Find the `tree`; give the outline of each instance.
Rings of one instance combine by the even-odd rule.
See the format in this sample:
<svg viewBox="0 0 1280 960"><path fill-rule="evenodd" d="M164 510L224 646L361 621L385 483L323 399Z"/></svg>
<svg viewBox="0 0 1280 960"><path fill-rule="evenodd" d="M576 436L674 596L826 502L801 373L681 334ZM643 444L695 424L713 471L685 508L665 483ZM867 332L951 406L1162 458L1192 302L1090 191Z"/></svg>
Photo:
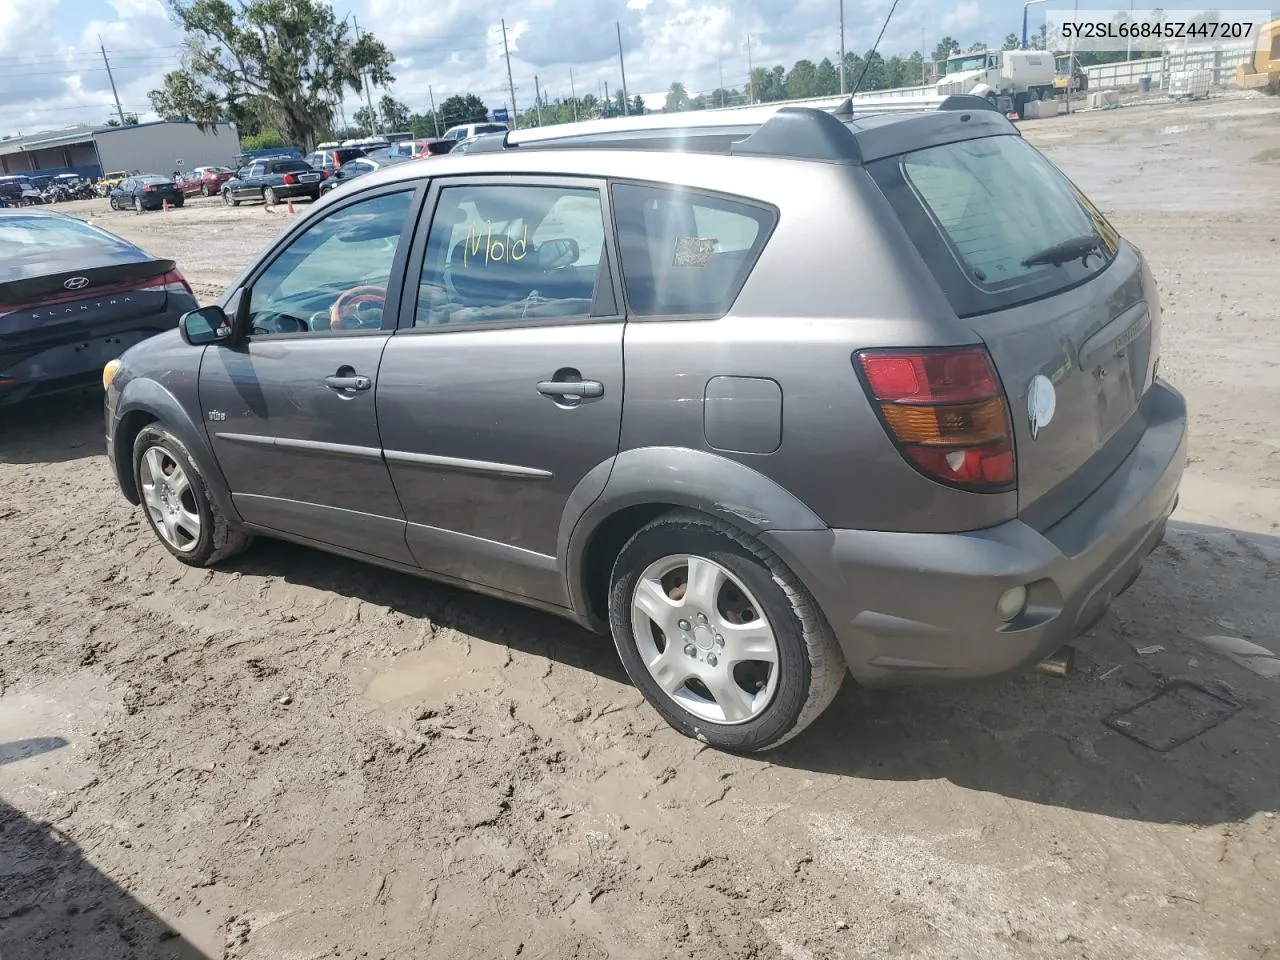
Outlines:
<svg viewBox="0 0 1280 960"><path fill-rule="evenodd" d="M641 95L637 94L632 98L631 109L631 113L634 115L642 115L645 113L646 109L644 101Z"/></svg>
<svg viewBox="0 0 1280 960"><path fill-rule="evenodd" d="M794 99L812 98L819 95L817 80L817 69L811 60L803 59L796 62L786 76L785 81L785 87L788 97Z"/></svg>
<svg viewBox="0 0 1280 960"><path fill-rule="evenodd" d="M832 96L839 94L839 77L837 69L829 58L823 58L816 68L815 75L815 85L818 96Z"/></svg>
<svg viewBox="0 0 1280 960"><path fill-rule="evenodd" d="M960 44L949 36L942 39L936 47L932 58L935 62L945 60L954 53L960 52Z"/></svg>
<svg viewBox="0 0 1280 960"><path fill-rule="evenodd" d="M487 121L489 113L488 109L480 98L469 93L464 95L454 95L441 102L438 109L442 130L461 124L480 123ZM523 117L520 124L524 124Z"/></svg>
<svg viewBox="0 0 1280 960"><path fill-rule="evenodd" d="M686 109L689 101L689 96L683 83L677 81L672 83L666 95L664 108L666 112L676 112Z"/></svg>
<svg viewBox="0 0 1280 960"><path fill-rule="evenodd" d="M364 135L371 136L377 132L378 120L376 113L367 106L363 106L356 110L353 117L356 124L361 130Z"/></svg>
<svg viewBox="0 0 1280 960"><path fill-rule="evenodd" d="M123 114L123 126L129 126L138 125L139 121L136 113L127 112ZM113 117L106 120L106 125L110 127L118 127L122 125L121 120L117 117Z"/></svg>
<svg viewBox="0 0 1280 960"><path fill-rule="evenodd" d="M1019 48L1020 42L1018 36L1013 33L1007 34L1003 44L1003 50L1014 50Z"/></svg>
<svg viewBox="0 0 1280 960"><path fill-rule="evenodd" d="M987 49L987 45L982 42L975 42L968 47L967 52L975 52L982 51Z"/></svg>
<svg viewBox="0 0 1280 960"><path fill-rule="evenodd" d="M922 85L925 83L924 68L924 59L921 52L915 50L906 61L907 69L907 74L906 85Z"/></svg>
<svg viewBox="0 0 1280 960"><path fill-rule="evenodd" d="M388 49L368 32L356 39L348 22L339 20L325 0L236 0L168 0L174 17L185 33L183 66L165 75L163 87L148 94L156 113L194 120L205 132L222 117L250 114L262 125L274 125L291 143L312 145L316 133L332 126L335 110L347 91L362 92L364 72L374 85L385 87L395 81L388 70L394 59Z"/></svg>
<svg viewBox="0 0 1280 960"><path fill-rule="evenodd" d="M410 114L406 105L385 93L378 102L378 110L381 116L384 132L393 132L404 131L410 127Z"/></svg>
<svg viewBox="0 0 1280 960"><path fill-rule="evenodd" d="M437 136L443 131L443 127L438 127L438 120L431 114L425 114L413 113L409 118L407 126L415 139L423 139Z"/></svg>
<svg viewBox="0 0 1280 960"><path fill-rule="evenodd" d="M257 150L278 148L286 145L283 137L276 130L265 130L258 134L242 138L241 145L243 150Z"/></svg>

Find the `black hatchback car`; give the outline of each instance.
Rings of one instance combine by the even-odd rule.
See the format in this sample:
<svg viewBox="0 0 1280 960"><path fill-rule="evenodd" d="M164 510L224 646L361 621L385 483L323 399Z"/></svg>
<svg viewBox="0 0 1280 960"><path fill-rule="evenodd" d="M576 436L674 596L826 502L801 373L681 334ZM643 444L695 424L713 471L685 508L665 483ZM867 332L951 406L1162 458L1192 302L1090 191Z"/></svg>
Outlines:
<svg viewBox="0 0 1280 960"><path fill-rule="evenodd" d="M154 258L127 241L80 220L50 211L25 209L0 211L0 304L0 405L96 383L105 364L141 340L177 326L179 316L198 305L190 287L171 260Z"/></svg>

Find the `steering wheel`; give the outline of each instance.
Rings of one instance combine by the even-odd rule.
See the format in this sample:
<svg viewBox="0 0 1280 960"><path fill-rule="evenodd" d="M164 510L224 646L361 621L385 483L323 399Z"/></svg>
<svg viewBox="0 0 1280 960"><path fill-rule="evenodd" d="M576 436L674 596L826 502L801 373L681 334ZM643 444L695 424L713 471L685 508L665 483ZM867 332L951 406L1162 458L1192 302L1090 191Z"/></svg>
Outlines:
<svg viewBox="0 0 1280 960"><path fill-rule="evenodd" d="M330 329L342 329L349 330L362 328L366 324L360 315L361 307L367 304L375 304L380 312L385 306L386 288L374 285L362 285L347 290L340 294L329 310L330 322Z"/></svg>

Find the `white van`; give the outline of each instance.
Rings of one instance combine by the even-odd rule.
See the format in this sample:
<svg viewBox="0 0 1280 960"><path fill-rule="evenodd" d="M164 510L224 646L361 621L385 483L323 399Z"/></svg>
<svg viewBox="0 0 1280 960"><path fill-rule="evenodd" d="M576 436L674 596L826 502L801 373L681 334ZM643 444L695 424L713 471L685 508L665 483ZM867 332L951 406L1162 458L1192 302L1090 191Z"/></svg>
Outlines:
<svg viewBox="0 0 1280 960"><path fill-rule="evenodd" d="M499 133L508 131L507 123L470 123L451 127L444 132L441 138L459 141L483 133Z"/></svg>

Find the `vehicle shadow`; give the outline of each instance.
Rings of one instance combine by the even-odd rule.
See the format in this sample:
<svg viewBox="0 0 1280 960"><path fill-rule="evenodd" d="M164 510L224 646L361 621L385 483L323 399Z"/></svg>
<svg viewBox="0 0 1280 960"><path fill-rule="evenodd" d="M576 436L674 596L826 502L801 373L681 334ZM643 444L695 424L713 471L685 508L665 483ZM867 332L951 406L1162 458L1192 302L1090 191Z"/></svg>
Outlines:
<svg viewBox="0 0 1280 960"><path fill-rule="evenodd" d="M1201 636L1228 631L1219 624L1230 616L1239 635L1264 641L1262 631L1278 624L1271 597L1280 568L1280 538L1245 535L1215 528L1177 525L1149 561L1141 578L1089 634L1077 641L1077 667L1065 680L1034 674L981 683L868 691L849 681L833 705L806 733L781 748L742 761L870 780L947 780L970 789L1120 818L1172 823L1231 822L1280 806L1280 680L1263 679L1201 645ZM279 541L261 540L247 553L226 562L225 569L268 576L384 606L482 640L575 666L619 683L629 683L610 641L548 614ZM1153 750L1104 725L1104 719L1158 691L1165 680L1189 678L1241 705L1227 720L1166 753ZM1174 714L1159 721L1181 729L1196 720Z"/></svg>
<svg viewBox="0 0 1280 960"><path fill-rule="evenodd" d="M287 582L392 609L407 617L426 620L445 630L454 630L479 640L580 668L619 683L630 683L609 637L586 630L566 619L518 604L408 574L404 574L280 540L258 538L250 550L225 561L218 568L251 576L280 578Z"/></svg>
<svg viewBox="0 0 1280 960"><path fill-rule="evenodd" d="M136 957L151 960L213 960L91 864L82 851L52 824L37 822L0 799L0 956L7 960L123 960Z"/></svg>
<svg viewBox="0 0 1280 960"><path fill-rule="evenodd" d="M99 387L89 387L84 390L37 399L0 407L0 463L57 463L73 461L104 453L103 393Z"/></svg>
<svg viewBox="0 0 1280 960"><path fill-rule="evenodd" d="M848 684L829 710L803 736L766 756L776 765L855 778L900 781L944 779L965 788L1031 802L1147 822L1195 824L1234 822L1280 808L1280 677L1265 678L1205 645L1204 637L1228 634L1250 640L1280 656L1280 613L1273 598L1280 594L1280 538L1176 522L1134 585L1090 632L1075 641L1076 669L1066 679L1034 674L983 683L870 691ZM1162 698L1160 708L1129 715L1117 730L1103 721L1184 680L1206 689ZM1166 748L1160 737L1190 735L1186 742L1161 751L1131 738L1123 730ZM1210 695L1222 696L1239 708L1215 725L1217 703Z"/></svg>

